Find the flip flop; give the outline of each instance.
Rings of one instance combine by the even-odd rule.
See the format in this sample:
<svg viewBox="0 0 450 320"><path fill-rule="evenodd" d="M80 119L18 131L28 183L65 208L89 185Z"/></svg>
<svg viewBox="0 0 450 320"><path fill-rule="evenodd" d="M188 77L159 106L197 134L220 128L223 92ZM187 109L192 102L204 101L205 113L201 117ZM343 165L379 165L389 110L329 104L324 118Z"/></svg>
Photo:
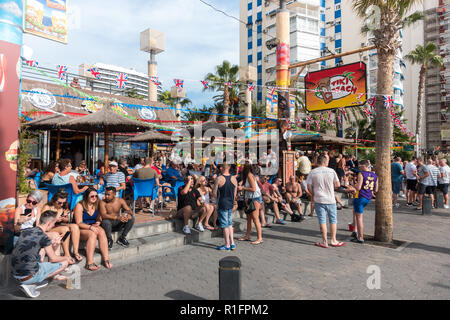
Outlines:
<svg viewBox="0 0 450 320"><path fill-rule="evenodd" d="M241 241L252 241L248 238L244 238L246 237L242 238L239 238L236 240Z"/></svg>
<svg viewBox="0 0 450 320"><path fill-rule="evenodd" d="M337 242L339 243L332 245L334 244L329 244L333 247L341 247L345 245L345 243L343 242Z"/></svg>
<svg viewBox="0 0 450 320"><path fill-rule="evenodd" d="M80 262L84 259L83 258L80 254L74 254L74 259L75 257L76 262Z"/></svg>
<svg viewBox="0 0 450 320"><path fill-rule="evenodd" d="M251 242L252 245L258 245L264 242L262 241L264 240L261 240L257 241Z"/></svg>
<svg viewBox="0 0 450 320"><path fill-rule="evenodd" d="M203 226L208 230L212 230L210 231L218 230L216 228L209 226Z"/></svg>
<svg viewBox="0 0 450 320"><path fill-rule="evenodd" d="M85 266L85 270L86 269L90 271L97 271L100 267L94 263L90 264L86 264Z"/></svg>
<svg viewBox="0 0 450 320"><path fill-rule="evenodd" d="M329 247L319 242L318 242L314 244L316 245L316 246L324 248L328 248Z"/></svg>
<svg viewBox="0 0 450 320"><path fill-rule="evenodd" d="M113 267L112 262L111 264L109 260L105 260L104 263L105 268L110 269Z"/></svg>

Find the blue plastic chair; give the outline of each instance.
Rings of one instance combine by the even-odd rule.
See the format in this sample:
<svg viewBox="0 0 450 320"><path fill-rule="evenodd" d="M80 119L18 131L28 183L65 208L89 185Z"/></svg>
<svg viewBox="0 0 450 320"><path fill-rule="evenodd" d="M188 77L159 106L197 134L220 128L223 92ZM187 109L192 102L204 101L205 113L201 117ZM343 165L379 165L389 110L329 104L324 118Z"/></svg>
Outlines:
<svg viewBox="0 0 450 320"><path fill-rule="evenodd" d="M178 189L184 185L184 181L176 181L174 186L162 186L163 190L162 191L162 196L164 201L165 197L174 198L177 202L178 198ZM163 191L167 188L171 189L171 191L167 192Z"/></svg>
<svg viewBox="0 0 450 320"><path fill-rule="evenodd" d="M42 177L42 173L40 172L38 172L33 178L33 179L35 182L36 184L37 189L39 185Z"/></svg>
<svg viewBox="0 0 450 320"><path fill-rule="evenodd" d="M47 186L48 192L48 197L47 201L49 202L53 197L60 189L64 189L68 194L67 202L70 204L70 210L73 210L76 204L82 199L82 195L83 193L78 194L74 194L72 184L58 185L49 184L45 183L46 188Z"/></svg>
<svg viewBox="0 0 450 320"><path fill-rule="evenodd" d="M143 179L133 178L133 216L135 213L135 204L136 200L140 197L150 197L152 201L153 200L157 197L157 192L158 188L155 184L155 178L151 179Z"/></svg>

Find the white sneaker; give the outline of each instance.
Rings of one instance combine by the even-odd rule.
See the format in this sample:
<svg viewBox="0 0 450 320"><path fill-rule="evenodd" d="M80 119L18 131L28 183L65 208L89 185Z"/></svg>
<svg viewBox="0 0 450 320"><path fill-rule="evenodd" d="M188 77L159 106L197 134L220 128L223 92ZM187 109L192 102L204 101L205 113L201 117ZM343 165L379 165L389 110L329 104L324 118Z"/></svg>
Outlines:
<svg viewBox="0 0 450 320"><path fill-rule="evenodd" d="M35 298L39 296L40 294L40 292L36 290L37 286L35 285L28 285L22 284L21 286L20 284L20 288L28 297L33 298Z"/></svg>
<svg viewBox="0 0 450 320"><path fill-rule="evenodd" d="M446 209L449 209L450 207L449 205L444 205L445 210Z"/></svg>
<svg viewBox="0 0 450 320"><path fill-rule="evenodd" d="M202 224L197 224L195 227L195 229L201 232L204 232L204 228Z"/></svg>
<svg viewBox="0 0 450 320"><path fill-rule="evenodd" d="M46 287L49 283L49 282L45 280L41 282L42 283L36 284L36 290L39 289Z"/></svg>
<svg viewBox="0 0 450 320"><path fill-rule="evenodd" d="M191 233L190 229L188 225L187 225L183 227L183 233L187 234L191 234Z"/></svg>
<svg viewBox="0 0 450 320"><path fill-rule="evenodd" d="M407 197L403 194L398 195L402 198L406 198Z"/></svg>

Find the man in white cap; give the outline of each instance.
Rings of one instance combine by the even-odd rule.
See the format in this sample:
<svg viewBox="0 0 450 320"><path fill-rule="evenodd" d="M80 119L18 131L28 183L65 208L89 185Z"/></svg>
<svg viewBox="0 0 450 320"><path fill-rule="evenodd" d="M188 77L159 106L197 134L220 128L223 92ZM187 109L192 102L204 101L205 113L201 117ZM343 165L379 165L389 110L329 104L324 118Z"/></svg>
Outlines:
<svg viewBox="0 0 450 320"><path fill-rule="evenodd" d="M100 178L100 184L105 184L105 190L107 186L108 187L115 187L118 195L120 195L120 190L125 190L126 188L126 181L125 176L122 172L118 171L118 163L114 161L110 161L109 164L109 172L104 175Z"/></svg>

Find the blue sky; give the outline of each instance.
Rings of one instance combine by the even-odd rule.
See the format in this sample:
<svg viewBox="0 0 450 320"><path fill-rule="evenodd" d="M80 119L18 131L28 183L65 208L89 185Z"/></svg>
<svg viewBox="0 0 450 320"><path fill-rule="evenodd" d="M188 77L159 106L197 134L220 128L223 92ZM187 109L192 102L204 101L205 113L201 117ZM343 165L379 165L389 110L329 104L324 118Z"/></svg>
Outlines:
<svg viewBox="0 0 450 320"><path fill-rule="evenodd" d="M165 33L166 50L157 56L158 74L165 90L173 86L173 78L185 79L186 96L193 101L194 106L211 105L214 93L202 91L201 79L209 72L214 72L214 68L224 60L228 60L233 64L239 64L239 22L215 11L198 0L131 0L125 1L95 0L69 1L70 18L68 40L68 45L58 43L28 34L24 35L24 43L33 49L33 59L38 61L40 66L55 67L59 64L68 66L70 72L78 73L78 65L82 63L103 63L126 67L132 67L141 72L147 73L148 54L140 51L139 37L141 32L150 27ZM239 17L239 0L204 0L235 17Z"/></svg>

